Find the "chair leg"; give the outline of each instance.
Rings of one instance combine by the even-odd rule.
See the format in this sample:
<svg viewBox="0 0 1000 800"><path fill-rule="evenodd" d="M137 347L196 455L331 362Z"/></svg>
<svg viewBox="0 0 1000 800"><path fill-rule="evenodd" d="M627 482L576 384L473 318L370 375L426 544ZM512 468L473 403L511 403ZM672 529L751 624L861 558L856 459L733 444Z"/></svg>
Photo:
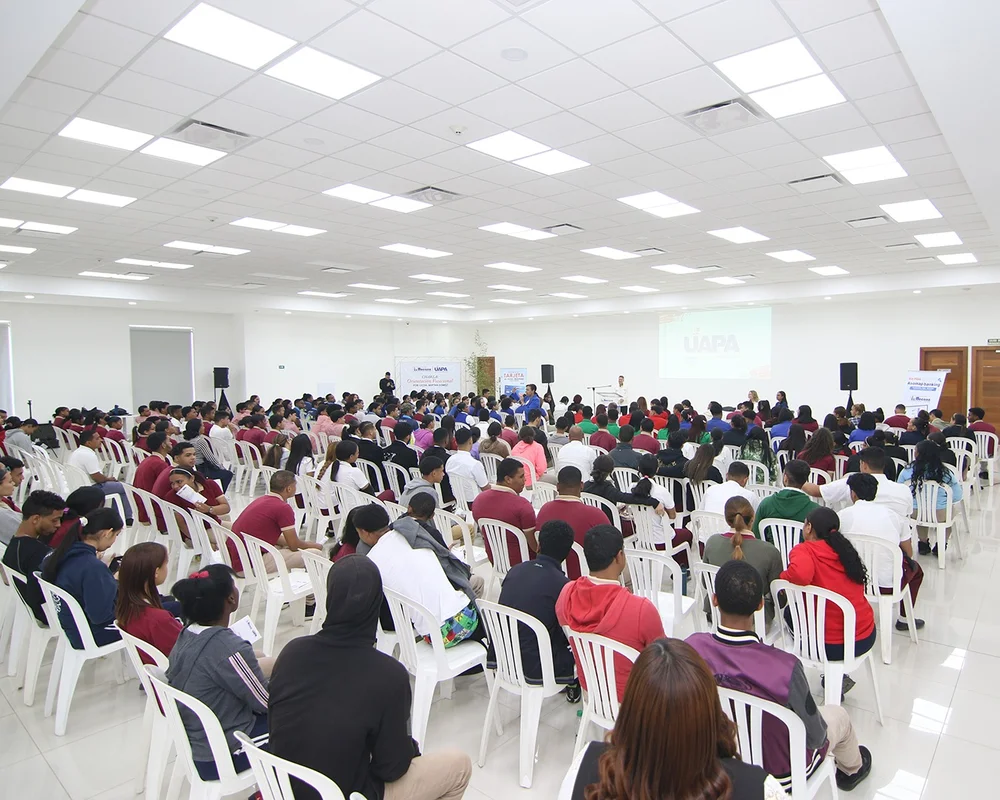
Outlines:
<svg viewBox="0 0 1000 800"><path fill-rule="evenodd" d="M946 566L946 553L947 529L943 526L938 526L935 530L936 534L938 554L938 567L943 570ZM957 532L953 535L958 535Z"/></svg>
<svg viewBox="0 0 1000 800"><path fill-rule="evenodd" d="M282 604L279 598L269 593L268 594L265 607L265 620L263 645L264 655L269 657L273 655L275 637Z"/></svg>
<svg viewBox="0 0 1000 800"><path fill-rule="evenodd" d="M532 783L537 738L543 699L543 694L542 690L523 688L521 699L520 750L519 759L520 770L519 785L524 788L530 788Z"/></svg>
<svg viewBox="0 0 1000 800"><path fill-rule="evenodd" d="M909 588L905 589L902 602L907 615L907 621L911 640L915 644L919 644L912 599Z"/></svg>
<svg viewBox="0 0 1000 800"><path fill-rule="evenodd" d="M305 597L290 602L290 607L292 615L292 624L296 627L301 627L304 625L305 617Z"/></svg>
<svg viewBox="0 0 1000 800"><path fill-rule="evenodd" d="M878 636L881 640L881 649L882 659L884 664L891 664L892 655L891 651L892 649L891 632L893 628L893 612L895 604L886 597L880 597L878 602L879 620L879 625Z"/></svg>
<svg viewBox="0 0 1000 800"><path fill-rule="evenodd" d="M154 700L154 715L152 727L151 747L147 767L145 788L146 800L160 800L164 775L173 747L166 726L166 721L160 714Z"/></svg>
<svg viewBox="0 0 1000 800"><path fill-rule="evenodd" d="M412 736L423 752L424 748L424 743L434 691L437 682L434 673L420 671L416 677L412 705Z"/></svg>
<svg viewBox="0 0 1000 800"><path fill-rule="evenodd" d="M880 725L884 725L882 711L880 695L874 658L870 655L867 659L872 683L873 691L875 699L877 716Z"/></svg>
<svg viewBox="0 0 1000 800"><path fill-rule="evenodd" d="M258 619L261 599L262 589L260 582L258 582L253 585L253 600L252 600L250 616L252 621L256 624L256 620Z"/></svg>
<svg viewBox="0 0 1000 800"><path fill-rule="evenodd" d="M842 664L835 664L831 662L827 662L825 669L825 704L829 706L840 706L844 670Z"/></svg>
<svg viewBox="0 0 1000 800"><path fill-rule="evenodd" d="M6 605L0 613L0 663L2 663L8 652L12 634L16 609L15 603L16 598L9 596Z"/></svg>
<svg viewBox="0 0 1000 800"><path fill-rule="evenodd" d="M54 709L64 657L65 643L61 636L57 641L55 655L51 667L44 708L44 716L49 718L52 714Z"/></svg>
<svg viewBox="0 0 1000 800"><path fill-rule="evenodd" d="M38 675L47 645L50 638L47 630L35 628L30 634L24 685L24 702L27 707L33 705Z"/></svg>
<svg viewBox="0 0 1000 800"><path fill-rule="evenodd" d="M67 649L63 656L63 662L59 684L55 725L55 735L60 736L65 735L70 707L84 661L76 651Z"/></svg>
<svg viewBox="0 0 1000 800"><path fill-rule="evenodd" d="M450 700L453 694L454 688L454 679L447 679L439 683L440 691L440 698Z"/></svg>
<svg viewBox="0 0 1000 800"><path fill-rule="evenodd" d="M490 726L495 716L497 716L498 701L500 689L499 683L495 681L491 692L482 733L478 761L478 765L481 769L485 765L490 731Z"/></svg>
<svg viewBox="0 0 1000 800"><path fill-rule="evenodd" d="M589 727L591 714L588 702L584 707L577 734L577 738L573 755L575 759L584 748L589 740L586 735Z"/></svg>
<svg viewBox="0 0 1000 800"><path fill-rule="evenodd" d="M28 634L28 626L30 622L23 607L15 607L7 669L8 678L18 675L22 650Z"/></svg>
<svg viewBox="0 0 1000 800"><path fill-rule="evenodd" d="M184 768L181 762L181 757L179 753L175 761L166 797L166 800L179 800L183 783L185 778Z"/></svg>
<svg viewBox="0 0 1000 800"><path fill-rule="evenodd" d="M159 713L154 698L148 697L144 711L140 754L147 754L146 758L139 757L138 761L134 784L134 794L141 794L147 783L147 776L149 761L153 758L152 741L152 730L154 722L154 716ZM151 795L150 800L154 800Z"/></svg>

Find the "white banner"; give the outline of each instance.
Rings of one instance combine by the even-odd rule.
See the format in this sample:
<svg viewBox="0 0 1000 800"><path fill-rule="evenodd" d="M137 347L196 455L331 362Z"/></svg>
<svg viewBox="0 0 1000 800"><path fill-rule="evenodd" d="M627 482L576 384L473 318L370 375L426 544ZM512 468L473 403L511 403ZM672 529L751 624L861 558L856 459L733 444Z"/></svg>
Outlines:
<svg viewBox="0 0 1000 800"><path fill-rule="evenodd" d="M452 393L461 391L462 383L461 377L462 365L460 361L397 361L395 379L397 386L396 394L400 395L423 390L430 392Z"/></svg>
<svg viewBox="0 0 1000 800"><path fill-rule="evenodd" d="M528 379L528 372L527 368L501 368L498 372L498 379L501 395L510 395L516 391L520 397L525 392Z"/></svg>
<svg viewBox="0 0 1000 800"><path fill-rule="evenodd" d="M938 407L944 383L949 373L945 371L931 371L909 370L907 376L904 390L900 402L906 406L906 413L910 416L915 416L916 412L923 410L929 411Z"/></svg>

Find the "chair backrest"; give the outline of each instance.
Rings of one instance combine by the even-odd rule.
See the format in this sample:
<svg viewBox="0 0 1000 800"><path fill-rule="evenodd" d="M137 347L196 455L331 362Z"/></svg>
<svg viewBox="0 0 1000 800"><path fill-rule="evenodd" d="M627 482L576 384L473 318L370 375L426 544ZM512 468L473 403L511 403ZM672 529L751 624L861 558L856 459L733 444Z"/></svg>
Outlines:
<svg viewBox="0 0 1000 800"><path fill-rule="evenodd" d="M770 472L767 466L757 461L747 460L742 460L737 458L730 463L740 463L746 466L751 474L748 483L755 484L753 483L768 485L771 479Z"/></svg>
<svg viewBox="0 0 1000 800"><path fill-rule="evenodd" d="M734 445L723 445L722 453L726 458L729 463L730 463L739 459L741 447Z"/></svg>
<svg viewBox="0 0 1000 800"><path fill-rule="evenodd" d="M683 615L682 598L683 579L680 566L670 554L664 551L651 551L626 545L624 549L626 561L631 577L633 594L647 598L659 609L661 604L660 597L663 573L665 569L670 573L673 585L672 598L674 622L679 623Z"/></svg>
<svg viewBox="0 0 1000 800"><path fill-rule="evenodd" d="M849 459L847 455L834 455L835 468L834 475L835 480L842 479L846 474L846 469Z"/></svg>
<svg viewBox="0 0 1000 800"><path fill-rule="evenodd" d="M531 502L536 511L544 504L558 497L558 492L556 486L543 481L539 481L532 487L532 495Z"/></svg>
<svg viewBox="0 0 1000 800"><path fill-rule="evenodd" d="M701 511L694 511L691 515L691 528L698 541L704 543L714 534L724 533L730 529L723 515L711 512Z"/></svg>
<svg viewBox="0 0 1000 800"><path fill-rule="evenodd" d="M675 507L677 514L682 517L691 513L693 509L689 507L688 488L690 482L688 478L684 477L675 477L655 475L652 479L657 483L670 491L674 499Z"/></svg>
<svg viewBox="0 0 1000 800"><path fill-rule="evenodd" d="M242 571L244 578L244 587L257 585L258 579L253 562L249 555L242 536L220 525L218 531L223 537L219 542L219 552L224 563L235 571ZM240 562L239 568L234 564L227 543L232 543Z"/></svg>
<svg viewBox="0 0 1000 800"><path fill-rule="evenodd" d="M711 620L711 630L714 632L718 630L721 619L721 612L711 601L714 591L714 581L720 567L703 562L698 562L691 565L692 574L696 581L700 596L707 599ZM696 609L695 613L702 613Z"/></svg>
<svg viewBox="0 0 1000 800"><path fill-rule="evenodd" d="M328 576L333 562L319 550L303 549L301 553L303 558L305 569L310 579L316 603L312 625L312 632L318 631L326 615L327 589Z"/></svg>
<svg viewBox="0 0 1000 800"><path fill-rule="evenodd" d="M791 549L801 542L804 523L792 520L770 518L759 521L759 529L762 539L771 541L777 548L781 556L784 567L788 567Z"/></svg>
<svg viewBox="0 0 1000 800"><path fill-rule="evenodd" d="M953 520L953 493L951 487L946 484L924 480L916 490L915 495L917 511L916 519L918 524L925 525L951 524ZM944 521L939 521L937 514L939 492L943 492L945 497L945 517Z"/></svg>
<svg viewBox="0 0 1000 800"><path fill-rule="evenodd" d="M261 797L265 800L294 800L295 796L291 782L292 778L302 782L311 788L320 800L344 800L345 796L340 788L328 777L314 770L276 756L258 747L241 731L235 731L234 736L242 745L243 751L247 756L254 774ZM359 793L352 793L351 800L365 800Z"/></svg>
<svg viewBox="0 0 1000 800"><path fill-rule="evenodd" d="M480 492L480 490L473 480L459 475L450 475L449 479L456 502L456 507L463 512L468 512L472 502L469 498L475 498Z"/></svg>
<svg viewBox="0 0 1000 800"><path fill-rule="evenodd" d="M551 456L553 465L555 465L557 461L559 451L561 450L564 445L563 444L548 442L548 449Z"/></svg>
<svg viewBox="0 0 1000 800"><path fill-rule="evenodd" d="M949 448L955 451L963 451L967 452L973 457L976 453L976 442L964 436L953 436L945 438Z"/></svg>
<svg viewBox="0 0 1000 800"><path fill-rule="evenodd" d="M564 627L574 653L579 671L583 673L594 721L606 728L612 728L619 712L618 690L615 669L615 656L620 656L634 663L639 655L638 651L613 639L597 635L580 632Z"/></svg>
<svg viewBox="0 0 1000 800"><path fill-rule="evenodd" d="M771 485L747 483L746 488L754 493L759 500L777 493L781 491L781 487Z"/></svg>
<svg viewBox="0 0 1000 800"><path fill-rule="evenodd" d="M268 573L264 559L265 554L270 554L282 586L281 587L287 599L293 595L288 569L277 548L253 536L246 535L243 540L255 574L263 587L268 581Z"/></svg>
<svg viewBox="0 0 1000 800"><path fill-rule="evenodd" d="M634 484L638 482L641 476L637 470L629 467L615 467L612 472L612 477L619 491L630 493Z"/></svg>
<svg viewBox="0 0 1000 800"><path fill-rule="evenodd" d="M385 487L382 473L377 464L366 459L358 458L355 463L355 466L363 471L366 475L372 487L379 493L385 491Z"/></svg>
<svg viewBox="0 0 1000 800"><path fill-rule="evenodd" d="M94 484L93 479L80 468L68 463L60 465L63 478L70 493L76 489L86 487Z"/></svg>
<svg viewBox="0 0 1000 800"><path fill-rule="evenodd" d="M497 666L495 680L499 681L502 687L518 691L528 686L522 664L521 651L521 637L531 635L536 638L542 673L542 684L547 693L554 693L556 689L550 637L545 625L532 615L500 604L478 599L477 606L495 651Z"/></svg>
<svg viewBox="0 0 1000 800"><path fill-rule="evenodd" d="M622 522L620 513L616 504L602 497L584 492L581 495L581 501L585 504L599 509L603 511L608 515L612 525L620 531L622 530Z"/></svg>
<svg viewBox="0 0 1000 800"><path fill-rule="evenodd" d="M561 565L565 575L572 580L581 576L589 576L590 572L582 545L575 541L571 544L571 551Z"/></svg>
<svg viewBox="0 0 1000 800"><path fill-rule="evenodd" d="M869 600L877 600L882 596L879 575L884 573L892 576L886 588L892 589L894 595L899 593L903 575L902 558L900 548L879 537L860 533L846 534L847 539L853 544L866 567L867 575L865 593Z"/></svg>
<svg viewBox="0 0 1000 800"><path fill-rule="evenodd" d="M51 611L51 615L47 614L51 623L55 622L55 628L65 640L65 646L71 647L65 631L58 618L58 612L64 607L68 609L78 633L84 651L98 650L89 621L82 607L75 597L59 587L44 580L39 576L38 581L47 605Z"/></svg>
<svg viewBox="0 0 1000 800"><path fill-rule="evenodd" d="M500 456L490 453L481 453L479 458L480 462L483 466L487 476L488 481L492 484L497 483L497 467L503 460Z"/></svg>
<svg viewBox="0 0 1000 800"><path fill-rule="evenodd" d="M512 525L495 519L481 518L478 523L483 536L489 543L492 556L493 570L501 577L505 576L511 567L510 553L508 549L509 536L513 537L518 546L521 562L529 561L529 554L527 541L523 531Z"/></svg>
<svg viewBox="0 0 1000 800"><path fill-rule="evenodd" d="M596 452L598 456L601 455L608 455L608 450L597 445L589 444L587 445Z"/></svg>
<svg viewBox="0 0 1000 800"><path fill-rule="evenodd" d="M986 460L1000 456L1000 438L995 434L985 431L974 431L980 460L981 459Z"/></svg>
<svg viewBox="0 0 1000 800"><path fill-rule="evenodd" d="M785 614L790 615L792 630L786 625L780 625L782 640L782 649L795 655L809 666L821 669L827 661L825 635L825 619L828 605L833 604L840 608L844 616L844 670L849 673L855 665L856 612L852 604L846 598L835 592L815 586L800 586L784 580L776 580L770 585L775 608L780 608L779 596L782 592L787 602Z"/></svg>
<svg viewBox="0 0 1000 800"><path fill-rule="evenodd" d="M849 447L853 453L858 453L862 451L866 447L866 443L862 441L857 441L849 443Z"/></svg>
<svg viewBox="0 0 1000 800"><path fill-rule="evenodd" d="M397 503L394 503L390 501L384 501L383 504L389 514L390 522L394 522L407 513L407 508Z"/></svg>
<svg viewBox="0 0 1000 800"><path fill-rule="evenodd" d="M537 481L537 477L534 465L534 463L530 460L521 456L512 455L511 457L523 464L530 486L533 487Z"/></svg>
<svg viewBox="0 0 1000 800"><path fill-rule="evenodd" d="M701 509L704 504L705 493L710 487L716 485L713 481L706 480L700 481L689 481L689 485L694 503L692 511Z"/></svg>
<svg viewBox="0 0 1000 800"><path fill-rule="evenodd" d="M397 499L402 496L403 488L410 479L410 475L406 468L394 462L388 461L382 463L389 486L387 487L392 490Z"/></svg>
<svg viewBox="0 0 1000 800"><path fill-rule="evenodd" d="M831 481L831 477L829 472L815 468L810 468L809 473L809 482L819 485L825 484ZM894 460L898 461L898 459L894 459Z"/></svg>
<svg viewBox="0 0 1000 800"><path fill-rule="evenodd" d="M400 650L398 659L412 675L416 675L419 668L418 642L414 635L415 629L413 619L416 614L424 620L435 620L435 616L425 607L402 594L383 586L383 591L391 612ZM447 657L439 627L432 624L429 635L434 658L441 673L447 672ZM410 635L404 634L411 631Z"/></svg>
<svg viewBox="0 0 1000 800"><path fill-rule="evenodd" d="M634 546L648 550L656 550L655 531L657 520L656 513L650 506L631 506L631 516L635 532L635 539Z"/></svg>
<svg viewBox="0 0 1000 800"><path fill-rule="evenodd" d="M168 657L153 645L141 639L130 634L119 628L130 662L138 677L148 698L153 698L155 693L150 679L145 669L140 653L145 656L158 668L165 672L169 665Z"/></svg>
<svg viewBox="0 0 1000 800"><path fill-rule="evenodd" d="M781 444L785 439L787 437L779 436L775 436L771 435L770 438L770 442L772 450L777 453Z"/></svg>
<svg viewBox="0 0 1000 800"><path fill-rule="evenodd" d="M21 604L29 619L38 627L44 627L43 623L36 619L34 612L23 598L22 589L28 585L28 577L0 562L0 580L8 592L16 595L16 599L7 601ZM42 607L48 619L54 618L54 614L49 614L48 602ZM2 609L0 609L0 615L2 615Z"/></svg>

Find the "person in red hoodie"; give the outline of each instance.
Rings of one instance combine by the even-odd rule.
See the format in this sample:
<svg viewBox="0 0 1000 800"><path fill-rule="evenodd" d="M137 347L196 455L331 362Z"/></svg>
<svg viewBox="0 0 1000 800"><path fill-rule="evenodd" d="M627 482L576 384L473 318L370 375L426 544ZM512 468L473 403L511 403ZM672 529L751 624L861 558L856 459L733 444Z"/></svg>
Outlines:
<svg viewBox="0 0 1000 800"><path fill-rule="evenodd" d="M874 614L865 594L867 571L864 563L852 544L840 531L840 520L835 511L825 506L813 510L806 518L803 530L803 541L791 549L788 568L780 574L779 578L801 586L815 586L835 592L848 600L854 608L856 615L855 638L855 656L861 656L873 647L876 637ZM825 638L827 658L832 661L843 661L845 636L843 612L836 606L827 603L825 623Z"/></svg>
<svg viewBox="0 0 1000 800"><path fill-rule="evenodd" d="M168 571L169 556L166 547L156 542L143 542L130 547L123 556L118 574L118 593L116 603L116 622L122 630L148 643L168 657L182 629L180 621L176 618L181 610L178 602L173 600L164 600L160 595L157 587L165 581ZM140 651L142 662L150 665L153 661Z"/></svg>
<svg viewBox="0 0 1000 800"><path fill-rule="evenodd" d="M665 636L662 620L655 606L647 599L633 594L620 583L619 579L625 568L625 559L622 533L612 525L600 525L592 528L585 534L583 547L590 574L565 585L555 605L558 622L577 632L601 635L641 651L650 643ZM632 663L623 657L615 655L615 674L619 703L623 698ZM581 683L586 690L578 655L574 652Z"/></svg>

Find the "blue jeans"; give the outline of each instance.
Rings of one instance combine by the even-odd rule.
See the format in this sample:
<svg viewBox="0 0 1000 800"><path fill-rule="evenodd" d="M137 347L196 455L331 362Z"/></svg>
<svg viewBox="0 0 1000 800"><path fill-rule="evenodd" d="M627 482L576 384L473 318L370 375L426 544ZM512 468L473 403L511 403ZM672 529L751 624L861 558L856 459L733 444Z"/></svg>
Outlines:
<svg viewBox="0 0 1000 800"><path fill-rule="evenodd" d="M112 495L117 495L121 502L126 524L130 524L133 519L133 512L129 503L126 491L121 483L116 481L106 481L96 485L104 492L105 496Z"/></svg>
<svg viewBox="0 0 1000 800"><path fill-rule="evenodd" d="M226 492L234 476L232 471L223 468L219 468L211 465L204 461L197 469L203 475L208 478L219 481L223 492Z"/></svg>

